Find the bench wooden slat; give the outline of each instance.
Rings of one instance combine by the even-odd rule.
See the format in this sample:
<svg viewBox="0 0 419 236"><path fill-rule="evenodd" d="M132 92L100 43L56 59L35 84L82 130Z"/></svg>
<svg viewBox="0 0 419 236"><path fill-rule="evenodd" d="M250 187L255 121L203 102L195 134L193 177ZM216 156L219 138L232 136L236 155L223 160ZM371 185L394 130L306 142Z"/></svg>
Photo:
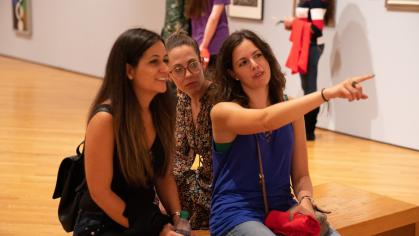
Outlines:
<svg viewBox="0 0 419 236"><path fill-rule="evenodd" d="M374 193L335 183L329 183L314 186L314 196L317 203L320 207L333 211L328 216L328 220L335 229L344 236L360 236L375 235L380 236L401 235L405 236L410 235L419 236L419 206L408 203ZM209 231L205 230L194 231L195 236L210 236Z"/></svg>
<svg viewBox="0 0 419 236"><path fill-rule="evenodd" d="M318 205L333 212L328 215L328 219L332 226L336 229L343 235L353 235L357 236L364 235L372 235L385 232L394 229L412 224L419 223L419 207L409 203L404 202L388 197L343 185L334 183L329 183L320 185L314 187L314 196Z"/></svg>
<svg viewBox="0 0 419 236"><path fill-rule="evenodd" d="M195 230L193 231L195 236L210 236L210 234L208 230Z"/></svg>

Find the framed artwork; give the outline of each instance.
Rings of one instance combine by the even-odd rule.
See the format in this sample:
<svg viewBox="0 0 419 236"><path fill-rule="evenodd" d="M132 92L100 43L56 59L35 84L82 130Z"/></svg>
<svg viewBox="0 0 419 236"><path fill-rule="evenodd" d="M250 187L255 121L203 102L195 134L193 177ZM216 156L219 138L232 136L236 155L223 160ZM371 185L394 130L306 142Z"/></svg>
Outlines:
<svg viewBox="0 0 419 236"><path fill-rule="evenodd" d="M392 10L412 11L419 11L419 0L386 0L385 3L387 9Z"/></svg>
<svg viewBox="0 0 419 236"><path fill-rule="evenodd" d="M30 35L31 33L31 1L29 0L12 0L12 9L13 23L13 27L16 32L16 33Z"/></svg>
<svg viewBox="0 0 419 236"><path fill-rule="evenodd" d="M228 15L231 17L250 19L257 20L263 20L263 0L231 0L231 2L228 8Z"/></svg>

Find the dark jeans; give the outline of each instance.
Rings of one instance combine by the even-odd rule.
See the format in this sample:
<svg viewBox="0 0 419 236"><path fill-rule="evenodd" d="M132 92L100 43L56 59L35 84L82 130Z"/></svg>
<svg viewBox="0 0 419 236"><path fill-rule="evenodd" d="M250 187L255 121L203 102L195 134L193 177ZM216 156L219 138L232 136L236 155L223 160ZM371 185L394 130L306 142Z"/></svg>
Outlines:
<svg viewBox="0 0 419 236"><path fill-rule="evenodd" d="M255 236L253 235L262 236L275 236L275 234L267 227L262 223L257 221L247 221L236 226L225 235L228 236ZM323 235L326 236L340 236L340 235L337 231L332 228L329 228L327 232Z"/></svg>
<svg viewBox="0 0 419 236"><path fill-rule="evenodd" d="M300 74L302 88L305 95L317 91L317 83L318 63L321 55L324 49L324 45L311 44L310 46L309 59L307 67L307 74ZM319 112L319 108L318 107L313 110L309 112L305 116L305 125L307 136L311 135L314 136L314 132L317 121L317 116Z"/></svg>

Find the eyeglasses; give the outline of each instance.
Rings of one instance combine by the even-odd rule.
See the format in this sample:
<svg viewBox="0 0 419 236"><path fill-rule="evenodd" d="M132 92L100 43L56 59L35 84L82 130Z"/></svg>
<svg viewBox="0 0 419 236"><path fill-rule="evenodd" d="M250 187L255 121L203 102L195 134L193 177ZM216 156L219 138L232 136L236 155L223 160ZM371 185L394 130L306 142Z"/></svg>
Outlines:
<svg viewBox="0 0 419 236"><path fill-rule="evenodd" d="M186 68L190 73L194 74L198 73L200 70L200 62L196 60L192 60L194 61L189 62L186 67L181 65L176 65L169 73L171 74L178 79L182 79L185 77L186 73Z"/></svg>

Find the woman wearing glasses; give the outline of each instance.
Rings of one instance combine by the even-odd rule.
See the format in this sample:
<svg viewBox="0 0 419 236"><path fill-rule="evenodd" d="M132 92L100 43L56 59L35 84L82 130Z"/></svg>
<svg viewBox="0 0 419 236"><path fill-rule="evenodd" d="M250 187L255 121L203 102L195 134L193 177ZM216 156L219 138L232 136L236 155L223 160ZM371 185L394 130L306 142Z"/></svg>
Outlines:
<svg viewBox="0 0 419 236"><path fill-rule="evenodd" d="M190 222L193 229L208 228L208 222L211 192L212 174L211 149L211 126L209 114L212 104L209 98L209 94L213 89L211 82L205 79L203 69L203 63L200 57L200 52L196 41L183 32L177 32L168 38L166 45L169 61L169 78L176 84L178 91L178 96L176 120L176 129L175 133L176 141L176 155L174 167L174 172L179 190L182 207L190 212Z"/></svg>

